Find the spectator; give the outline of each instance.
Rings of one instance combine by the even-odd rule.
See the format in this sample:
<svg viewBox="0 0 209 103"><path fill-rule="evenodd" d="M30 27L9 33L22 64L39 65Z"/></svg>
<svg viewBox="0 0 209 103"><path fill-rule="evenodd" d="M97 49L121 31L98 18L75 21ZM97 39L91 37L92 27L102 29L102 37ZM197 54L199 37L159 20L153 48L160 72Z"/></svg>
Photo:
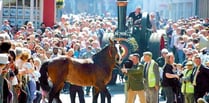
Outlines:
<svg viewBox="0 0 209 103"><path fill-rule="evenodd" d="M75 43L75 45L73 45L74 53L74 58L80 58L80 54L81 56L80 51L80 44L79 43Z"/></svg>
<svg viewBox="0 0 209 103"><path fill-rule="evenodd" d="M20 36L25 37L26 35L26 30L24 29L27 29L23 26L21 27L20 28L16 34L14 36L14 40L18 40Z"/></svg>
<svg viewBox="0 0 209 103"><path fill-rule="evenodd" d="M209 60L209 54L208 56L207 51L208 53L207 48L203 48L199 51L201 52L199 53L201 58L202 64L205 65L207 60L208 62Z"/></svg>
<svg viewBox="0 0 209 103"><path fill-rule="evenodd" d="M184 51L183 50L186 44L182 36L180 36L177 41L176 50L176 51L178 58L178 63L183 63L183 62L185 58Z"/></svg>
<svg viewBox="0 0 209 103"><path fill-rule="evenodd" d="M157 32L157 22L155 18L155 13L153 12L151 13L150 14L150 20L152 27L152 32Z"/></svg>
<svg viewBox="0 0 209 103"><path fill-rule="evenodd" d="M17 101L18 103L18 96L16 91L15 90L15 89L18 85L18 81L17 77L18 73L18 69L16 65L15 66L16 55L14 50L10 50L9 53L9 60L10 62L8 68L9 68L8 73L8 80L9 80L11 84L10 91L11 89L13 96L12 94L13 98L12 96L13 101Z"/></svg>
<svg viewBox="0 0 209 103"><path fill-rule="evenodd" d="M181 89L181 91L184 95L184 103L194 103L194 87L190 80L191 79L192 71L194 67L194 63L191 61L189 61L187 62L185 67L186 67L184 71L183 72L183 77L181 79L182 84Z"/></svg>
<svg viewBox="0 0 209 103"><path fill-rule="evenodd" d="M209 18L206 18L204 23L203 26L208 27L209 27Z"/></svg>
<svg viewBox="0 0 209 103"><path fill-rule="evenodd" d="M173 68L174 60L174 55L171 53L169 53L167 54L165 59L166 63L163 69L163 77L162 86L165 92L166 98L166 103L174 103L175 99L174 97L174 93L173 89L177 86L174 84L174 80L175 78L179 79L179 76L173 73L175 72L173 72L174 66Z"/></svg>
<svg viewBox="0 0 209 103"><path fill-rule="evenodd" d="M0 98L1 96L0 102L2 103L4 102L2 101L6 99L1 97L5 96L4 97L8 95L4 94L3 95L4 89L4 81L5 81L3 76L2 73L3 69L7 66L5 65L9 63L9 58L7 54L2 54L1 52L0 56L1 60L0 58Z"/></svg>
<svg viewBox="0 0 209 103"><path fill-rule="evenodd" d="M166 33L168 40L169 50L172 48L170 48L172 35L173 31L172 24L173 23L169 22L166 27Z"/></svg>
<svg viewBox="0 0 209 103"><path fill-rule="evenodd" d="M172 33L174 33L172 36L171 43L172 41L171 45L173 45L173 51L175 58L175 63L180 63L179 60L179 59L178 56L179 58L178 53L178 49L179 45L178 47L179 41L179 39L181 35L180 32L181 34L181 29L183 28L179 27L178 23L176 26L177 26L176 30ZM182 62L183 62L183 61L182 60Z"/></svg>
<svg viewBox="0 0 209 103"><path fill-rule="evenodd" d="M71 50L70 48L66 54L68 57L73 57L74 53L74 51L71 47Z"/></svg>
<svg viewBox="0 0 209 103"><path fill-rule="evenodd" d="M35 78L38 78L34 71L35 71L34 66L34 62L33 58L29 58L26 64L27 70L26 72L28 76L28 83L27 83L29 90L29 98L28 96L29 101L27 102L32 103L33 103L33 102L35 99L36 90L37 86L36 88L36 82ZM39 75L40 77L40 74Z"/></svg>
<svg viewBox="0 0 209 103"><path fill-rule="evenodd" d="M165 48L161 50L161 56L159 57L158 58L156 61L158 63L159 67L163 68L162 67L164 66L165 62L165 58L168 53L168 50Z"/></svg>
<svg viewBox="0 0 209 103"><path fill-rule="evenodd" d="M39 58L35 57L34 59L33 57L34 63L34 71L35 69L34 74L34 79L36 83L36 87L35 98L33 102L36 103L40 103L41 101L42 96L40 87L40 83L38 79L39 79L40 75L39 71L41 66L41 60Z"/></svg>
<svg viewBox="0 0 209 103"><path fill-rule="evenodd" d="M195 102L197 102L198 98L202 98L205 94L206 93L208 93L209 91L209 76L208 78L209 74L209 69L202 64L201 59L199 55L195 55L193 59L194 62L196 66L195 67L193 70L191 77L192 84L194 85L194 92Z"/></svg>
<svg viewBox="0 0 209 103"><path fill-rule="evenodd" d="M82 56L80 57L84 59L90 58L95 54L92 49L94 49L90 46L88 46L86 50L86 52L84 52Z"/></svg>
<svg viewBox="0 0 209 103"><path fill-rule="evenodd" d="M46 26L44 22L42 22L40 26L41 34L42 35L45 31Z"/></svg>
<svg viewBox="0 0 209 103"><path fill-rule="evenodd" d="M4 20L3 23L3 25L1 27L1 31L7 29L9 31L13 30L12 29L8 20Z"/></svg>
<svg viewBox="0 0 209 103"><path fill-rule="evenodd" d="M59 52L59 48L58 47L54 47L53 49L53 53L50 58L51 59L59 56L60 55Z"/></svg>
<svg viewBox="0 0 209 103"><path fill-rule="evenodd" d="M161 50L161 56L157 58L156 62L157 62L159 66L160 78L161 82L162 82L163 76L163 67L165 64L165 58L168 53L168 50L165 48ZM166 99L165 96L165 94L163 88L161 90L161 95L164 100Z"/></svg>

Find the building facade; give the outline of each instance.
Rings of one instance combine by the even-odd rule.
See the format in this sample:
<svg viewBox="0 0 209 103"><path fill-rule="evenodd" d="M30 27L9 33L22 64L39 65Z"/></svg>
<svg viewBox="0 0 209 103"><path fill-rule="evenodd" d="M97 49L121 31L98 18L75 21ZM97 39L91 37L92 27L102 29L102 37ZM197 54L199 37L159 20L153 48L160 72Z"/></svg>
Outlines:
<svg viewBox="0 0 209 103"><path fill-rule="evenodd" d="M196 11L196 15L202 18L208 18L209 16L209 0L196 0L196 9L197 7Z"/></svg>
<svg viewBox="0 0 209 103"><path fill-rule="evenodd" d="M28 21L32 21L34 23L34 27L37 28L38 28L41 23L44 22L49 26L51 26L53 25L55 21L56 9L56 0L0 0L0 24L2 24L3 20L7 19L8 20L9 20L11 25L13 26L17 26L18 28L23 25Z"/></svg>
<svg viewBox="0 0 209 103"><path fill-rule="evenodd" d="M56 6L56 2L60 0L4 0L0 0L0 24L2 24L3 20L6 19L10 20L11 24L11 25L19 27L23 25L26 21L33 21L35 27L38 28L40 24L40 23L44 22L47 26L52 26L59 19L55 19L61 16L55 16L60 13ZM127 14L135 10L136 6L141 6L143 12L158 12L161 17L164 18L168 19L177 20L180 18L186 18L188 17L197 15L197 16L205 18L205 17L209 17L209 0L127 0L128 2L127 10ZM117 8L116 1L118 0L61 0L61 1L65 2L65 5L63 10L62 8L62 13L66 14L70 14L71 13L76 14L86 12L90 14L99 15L104 15L108 13L112 16L117 17Z"/></svg>
<svg viewBox="0 0 209 103"><path fill-rule="evenodd" d="M159 12L161 17L164 18L168 19L177 20L181 18L187 18L195 15L196 5L196 0L143 0L143 10L149 12Z"/></svg>

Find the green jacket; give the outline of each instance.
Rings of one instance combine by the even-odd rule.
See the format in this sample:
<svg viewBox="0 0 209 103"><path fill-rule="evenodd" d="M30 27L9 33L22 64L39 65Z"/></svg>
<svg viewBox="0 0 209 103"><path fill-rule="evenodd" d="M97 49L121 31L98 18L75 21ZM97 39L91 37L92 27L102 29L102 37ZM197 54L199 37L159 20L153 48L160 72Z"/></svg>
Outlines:
<svg viewBox="0 0 209 103"><path fill-rule="evenodd" d="M144 85L143 80L144 80L143 75L143 65L141 64L137 64L139 65L134 66L130 69L128 71L126 75L128 78L126 81L125 87L126 85L127 90L130 89L134 91L142 90L144 89Z"/></svg>

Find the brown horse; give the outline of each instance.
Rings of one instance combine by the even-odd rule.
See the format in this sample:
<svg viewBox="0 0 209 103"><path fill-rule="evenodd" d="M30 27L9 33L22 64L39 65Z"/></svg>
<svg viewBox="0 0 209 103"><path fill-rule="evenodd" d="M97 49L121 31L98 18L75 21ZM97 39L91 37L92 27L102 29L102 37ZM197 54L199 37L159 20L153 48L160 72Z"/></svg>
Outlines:
<svg viewBox="0 0 209 103"><path fill-rule="evenodd" d="M91 86L95 87L95 95L93 95L93 103L97 103L97 98L100 91L104 92L108 100L108 103L111 103L111 96L109 92L106 87L106 86L111 79L112 73L112 71L116 63L118 63L121 61L121 57L120 53L119 44L114 42L110 39L110 44L103 49L92 57L91 59L78 59L66 57L61 57L50 60L42 64L40 71L41 75L39 79L41 84L42 89L46 91L49 91L49 103L53 103L52 102L54 98L56 99L58 103L62 103L59 97L61 89L63 88L64 84L65 81L81 86ZM50 79L52 85L50 88L48 81Z"/></svg>

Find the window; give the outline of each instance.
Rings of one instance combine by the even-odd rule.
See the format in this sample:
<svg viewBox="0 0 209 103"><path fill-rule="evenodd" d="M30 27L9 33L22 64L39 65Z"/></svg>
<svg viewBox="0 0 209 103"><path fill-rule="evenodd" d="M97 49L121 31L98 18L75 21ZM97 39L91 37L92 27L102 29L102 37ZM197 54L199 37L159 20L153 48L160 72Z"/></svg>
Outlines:
<svg viewBox="0 0 209 103"><path fill-rule="evenodd" d="M31 0L25 0L25 7L30 7L30 1L33 1ZM34 0L34 1L35 1L36 0Z"/></svg>
<svg viewBox="0 0 209 103"><path fill-rule="evenodd" d="M21 6L19 7L23 7L23 0L18 0L18 7Z"/></svg>
<svg viewBox="0 0 209 103"><path fill-rule="evenodd" d="M3 0L3 9L2 14L3 20L6 19L10 20L11 25L16 26L18 26L19 29L26 21L30 21L31 17L33 17L33 22L35 27L37 28L39 26L40 22L40 0ZM31 6L31 4L35 5L32 7L33 8L32 10L34 11L31 11ZM31 12L34 12L32 14L31 16Z"/></svg>
<svg viewBox="0 0 209 103"><path fill-rule="evenodd" d="M12 7L16 7L17 1L18 0L7 0L10 1L10 6Z"/></svg>
<svg viewBox="0 0 209 103"><path fill-rule="evenodd" d="M6 7L4 6L9 6L10 5L10 1L8 0L3 0L3 6Z"/></svg>

